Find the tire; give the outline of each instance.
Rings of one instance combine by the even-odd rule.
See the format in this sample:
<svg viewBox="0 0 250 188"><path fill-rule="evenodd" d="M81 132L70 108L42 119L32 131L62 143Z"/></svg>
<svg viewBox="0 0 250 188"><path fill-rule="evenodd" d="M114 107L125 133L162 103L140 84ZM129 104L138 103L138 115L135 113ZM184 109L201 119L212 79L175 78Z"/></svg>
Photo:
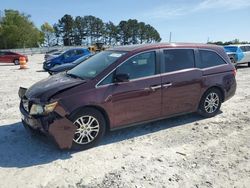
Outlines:
<svg viewBox="0 0 250 188"><path fill-rule="evenodd" d="M83 150L88 149L95 146L100 142L104 135L106 130L106 122L104 117L101 112L93 108L85 108L75 114L73 114L70 118L71 120L77 128L77 129L73 138L72 147L73 150ZM90 121L89 125L87 123ZM91 128L92 126L92 130L91 132Z"/></svg>
<svg viewBox="0 0 250 188"><path fill-rule="evenodd" d="M215 116L219 111L222 103L222 94L220 90L215 88L210 88L212 89L207 90L203 95L200 101L199 107L198 109L198 113L202 116L208 118Z"/></svg>
<svg viewBox="0 0 250 188"><path fill-rule="evenodd" d="M19 60L17 59L15 59L14 62L15 65L19 65Z"/></svg>
<svg viewBox="0 0 250 188"><path fill-rule="evenodd" d="M235 67L237 70L237 63L234 58L230 58L231 62Z"/></svg>

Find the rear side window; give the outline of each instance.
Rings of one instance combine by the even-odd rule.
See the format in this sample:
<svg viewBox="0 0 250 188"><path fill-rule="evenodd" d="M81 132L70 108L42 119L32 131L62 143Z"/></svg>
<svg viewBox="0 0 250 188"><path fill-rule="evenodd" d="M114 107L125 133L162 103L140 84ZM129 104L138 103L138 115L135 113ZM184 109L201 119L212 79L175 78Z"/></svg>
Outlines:
<svg viewBox="0 0 250 188"><path fill-rule="evenodd" d="M226 63L216 52L205 50L199 50L200 54L201 62L197 64L197 67L200 68L205 68L221 65L226 64Z"/></svg>
<svg viewBox="0 0 250 188"><path fill-rule="evenodd" d="M194 54L194 50L190 49L175 49L173 50L164 50L164 58L165 68L165 72L170 72L184 69L193 68L194 68L195 64Z"/></svg>

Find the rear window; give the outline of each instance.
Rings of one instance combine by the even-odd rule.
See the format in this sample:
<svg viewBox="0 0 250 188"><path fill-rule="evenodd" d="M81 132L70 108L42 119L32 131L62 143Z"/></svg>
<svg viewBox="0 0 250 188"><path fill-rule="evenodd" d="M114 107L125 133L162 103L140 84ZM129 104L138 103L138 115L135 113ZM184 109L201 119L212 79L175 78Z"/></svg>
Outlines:
<svg viewBox="0 0 250 188"><path fill-rule="evenodd" d="M200 54L201 62L197 64L197 67L200 68L205 68L221 65L226 64L226 63L216 52L207 50L199 50Z"/></svg>
<svg viewBox="0 0 250 188"><path fill-rule="evenodd" d="M168 50L164 50L164 58L165 68L165 72L170 72L184 69L193 68L194 68L195 64L194 54L194 50L192 49L170 49Z"/></svg>

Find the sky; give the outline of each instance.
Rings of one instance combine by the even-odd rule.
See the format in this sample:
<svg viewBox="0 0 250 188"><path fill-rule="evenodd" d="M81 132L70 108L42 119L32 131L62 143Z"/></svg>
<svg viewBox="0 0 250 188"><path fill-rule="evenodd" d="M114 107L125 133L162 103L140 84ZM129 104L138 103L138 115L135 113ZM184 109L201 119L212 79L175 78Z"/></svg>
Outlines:
<svg viewBox="0 0 250 188"><path fill-rule="evenodd" d="M228 41L238 39L241 41L250 41L250 0L123 0L50 0L44 0L40 1L36 0L10 0L6 1L2 0L0 6L0 10L9 9L19 10L21 12L31 15L31 19L38 28L45 22L52 24L56 23L63 15L68 14L74 16L79 16L92 15L100 18L105 22L111 21L117 25L121 20L136 19L151 25L159 32L163 42L169 42L170 31L172 34L172 42L194 42L205 43L208 41Z"/></svg>

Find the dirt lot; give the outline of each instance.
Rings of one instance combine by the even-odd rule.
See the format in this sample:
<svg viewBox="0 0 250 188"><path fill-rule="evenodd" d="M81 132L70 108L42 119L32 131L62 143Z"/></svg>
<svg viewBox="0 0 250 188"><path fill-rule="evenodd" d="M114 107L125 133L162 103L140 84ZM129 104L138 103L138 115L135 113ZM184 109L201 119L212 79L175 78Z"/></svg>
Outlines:
<svg viewBox="0 0 250 188"><path fill-rule="evenodd" d="M43 56L39 55L29 56L29 70L18 70L18 66L14 66L6 64L0 64L0 78L1 82L0 89L0 187L5 188L26 187L24 188L79 187L173 187L195 188L206 187L250 187L250 68L244 66L239 69L237 75L238 86L236 96L222 105L221 113L214 118L204 119L195 114L182 116L109 133L98 147L85 151L77 152L61 151L50 141L43 137L33 138L25 131L20 122L18 91L19 86L29 87L33 83L48 76L46 72L41 72Z"/></svg>

